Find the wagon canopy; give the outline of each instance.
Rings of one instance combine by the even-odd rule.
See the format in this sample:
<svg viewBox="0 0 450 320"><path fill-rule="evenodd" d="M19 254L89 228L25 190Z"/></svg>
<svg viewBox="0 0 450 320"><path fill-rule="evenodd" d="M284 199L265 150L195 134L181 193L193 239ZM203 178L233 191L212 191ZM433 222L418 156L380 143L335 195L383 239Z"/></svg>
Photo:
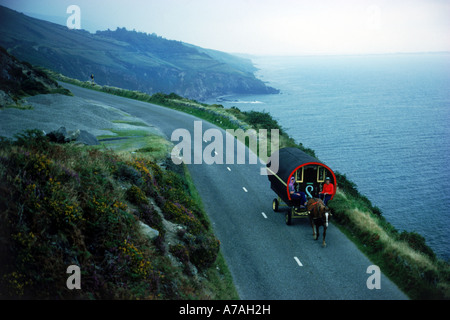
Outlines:
<svg viewBox="0 0 450 320"><path fill-rule="evenodd" d="M279 163L278 170L275 174L272 168L272 160L267 163L267 169L269 173L268 177L271 184L271 189L285 202L290 204L290 197L288 190L289 178L294 175L294 173L302 167L308 168L310 169L302 169L302 178L296 178L296 182L299 188L309 196L312 197L318 197L322 184L325 180L325 175L330 175L331 183L336 186L335 176L331 169L314 157L309 155L297 148L283 148L273 153L270 159L278 159ZM318 170L319 167L323 167L320 173L322 173L319 179Z"/></svg>
<svg viewBox="0 0 450 320"><path fill-rule="evenodd" d="M301 150L297 148L282 148L272 154L271 159L278 157L279 161L279 165L278 172L275 174L286 183L288 183L289 176L299 167L308 163L315 163L320 164L319 160L307 154ZM272 162L268 162L267 166L269 170ZM269 178L270 181L270 175Z"/></svg>

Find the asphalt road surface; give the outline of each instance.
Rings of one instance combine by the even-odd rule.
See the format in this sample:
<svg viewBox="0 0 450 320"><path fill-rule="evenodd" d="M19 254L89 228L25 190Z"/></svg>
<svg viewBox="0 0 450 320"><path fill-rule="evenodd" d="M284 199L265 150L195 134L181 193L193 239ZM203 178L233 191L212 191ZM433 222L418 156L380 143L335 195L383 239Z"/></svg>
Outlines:
<svg viewBox="0 0 450 320"><path fill-rule="evenodd" d="M366 271L373 263L343 234L331 222L327 231L327 248L322 248L321 239L314 241L308 219L297 219L292 226L287 226L284 221L284 212L275 213L272 209L272 201L276 196L271 189L267 176L260 175L261 164L253 165L247 164L222 165L192 164L188 167L214 228L215 233L221 242L221 248L233 278L241 299L250 300L258 300L349 299L408 299L400 289L381 273L381 288L369 290L367 286L367 281L371 274ZM62 83L63 86L71 90L75 96L113 106L141 119L146 122L159 128L169 139L175 129L187 129L194 138L194 121L200 121L193 116L166 108L146 103L85 89ZM217 127L208 122L202 121L203 131ZM219 128L224 137L226 132ZM204 147L210 143L202 143Z"/></svg>

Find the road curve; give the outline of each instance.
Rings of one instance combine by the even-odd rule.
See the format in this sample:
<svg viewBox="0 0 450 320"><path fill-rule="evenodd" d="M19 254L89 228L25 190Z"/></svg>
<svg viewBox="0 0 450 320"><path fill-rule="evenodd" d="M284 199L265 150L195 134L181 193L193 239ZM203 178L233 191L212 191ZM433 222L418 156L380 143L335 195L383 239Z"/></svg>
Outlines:
<svg viewBox="0 0 450 320"><path fill-rule="evenodd" d="M272 209L272 200L275 196L270 187L267 177L260 175L260 165L219 165L193 164L188 167L212 223L216 236L220 239L222 251L241 299L250 300L268 300L365 299L407 299L406 295L382 273L381 276L381 288L369 290L367 286L368 275L367 268L373 264L353 243L331 223L327 231L327 248L321 248L321 241L313 241L311 228L307 219L296 220L292 226L286 226L284 222L284 213L275 213ZM157 127L170 139L173 131L179 128L187 129L194 138L194 121L200 120L190 115L155 105L81 88L67 84L60 83L65 87L71 90L75 96L113 106L141 119L146 122ZM225 138L225 132L208 122L203 121L203 131L212 128L219 129Z"/></svg>

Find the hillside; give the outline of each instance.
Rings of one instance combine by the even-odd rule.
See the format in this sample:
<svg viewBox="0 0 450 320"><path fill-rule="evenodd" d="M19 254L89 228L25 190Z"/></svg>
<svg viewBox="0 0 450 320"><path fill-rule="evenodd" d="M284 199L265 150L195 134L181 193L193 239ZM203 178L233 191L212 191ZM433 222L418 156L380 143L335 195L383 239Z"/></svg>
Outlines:
<svg viewBox="0 0 450 320"><path fill-rule="evenodd" d="M0 299L236 299L230 276L219 253L220 243L214 235L189 178L183 168L177 172L163 168L153 161L154 150L138 152L134 157L124 154L71 144L61 145L49 142L39 129L21 134L16 141L0 140L0 287ZM68 290L66 286L67 275L66 270L69 265L78 265L82 271L81 290Z"/></svg>
<svg viewBox="0 0 450 320"><path fill-rule="evenodd" d="M28 63L19 61L8 53L4 48L0 47L0 66L1 70L0 77L0 108L8 106L17 106L20 102L21 98L38 94L55 93L61 93L68 94L68 91L59 86L57 82L52 79L45 73L33 67Z"/></svg>
<svg viewBox="0 0 450 320"><path fill-rule="evenodd" d="M200 100L233 93L252 94L279 93L276 89L267 86L253 75L255 69L250 60L237 57L221 52L201 48L177 41L168 40L158 36L123 29L100 31L94 34L81 30L70 30L64 26L32 18L4 7L0 6L0 44L19 59L28 61L32 64L42 66L70 77L85 81L94 73L96 82L102 85L110 85L132 90L137 90L150 94L159 92L168 93L173 92L186 97Z"/></svg>

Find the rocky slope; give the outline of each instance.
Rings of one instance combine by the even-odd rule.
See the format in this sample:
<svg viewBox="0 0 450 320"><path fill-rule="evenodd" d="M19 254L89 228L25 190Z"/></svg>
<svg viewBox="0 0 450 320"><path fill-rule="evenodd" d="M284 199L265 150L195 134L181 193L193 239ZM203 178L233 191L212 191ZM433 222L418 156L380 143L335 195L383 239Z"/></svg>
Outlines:
<svg viewBox="0 0 450 320"><path fill-rule="evenodd" d="M67 93L68 91L60 87L57 82L49 78L47 74L33 67L28 62L21 62L7 52L4 48L0 47L0 107L15 105L20 102L21 97L32 96L37 94L56 93Z"/></svg>

